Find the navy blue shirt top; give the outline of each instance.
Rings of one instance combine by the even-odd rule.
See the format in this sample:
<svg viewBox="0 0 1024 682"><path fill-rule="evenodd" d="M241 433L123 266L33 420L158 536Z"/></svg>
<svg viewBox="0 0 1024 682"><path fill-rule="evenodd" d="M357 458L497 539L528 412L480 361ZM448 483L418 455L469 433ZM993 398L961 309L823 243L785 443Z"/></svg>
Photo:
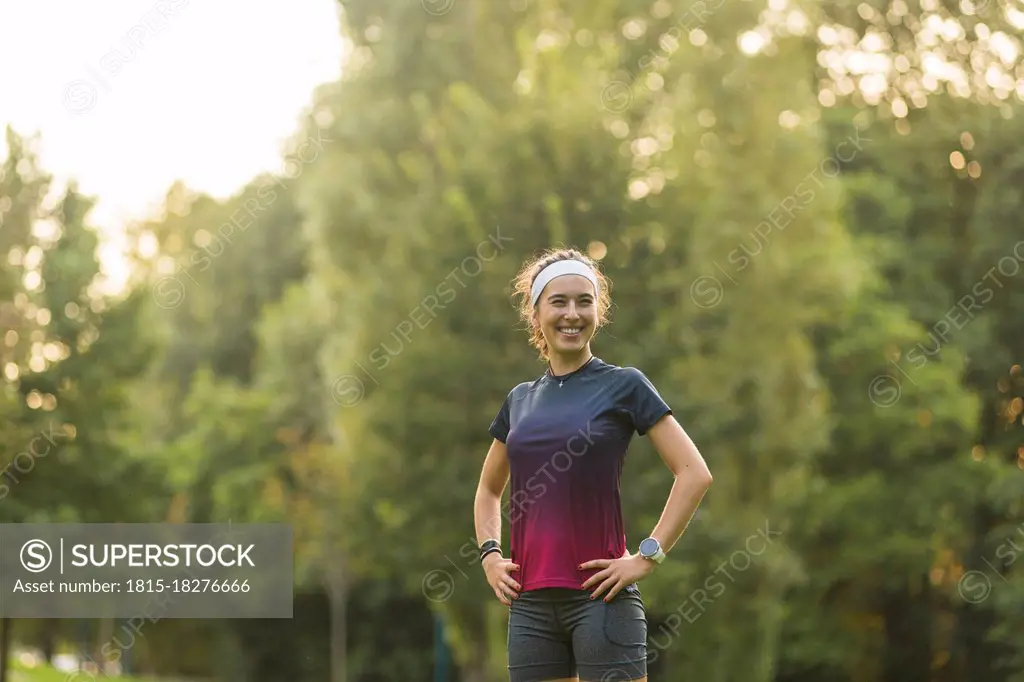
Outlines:
<svg viewBox="0 0 1024 682"><path fill-rule="evenodd" d="M620 497L620 478L625 456L634 433L644 435L657 421L672 411L645 375L638 368L613 366L593 356L587 364L567 375L554 377L549 370L539 379L517 385L506 398L488 431L494 438L506 444L510 468L511 493L509 510L511 537L510 558L521 567L516 576L524 591L548 587L581 588L583 582L601 569L578 570L577 565L588 560L620 558L627 551Z"/></svg>

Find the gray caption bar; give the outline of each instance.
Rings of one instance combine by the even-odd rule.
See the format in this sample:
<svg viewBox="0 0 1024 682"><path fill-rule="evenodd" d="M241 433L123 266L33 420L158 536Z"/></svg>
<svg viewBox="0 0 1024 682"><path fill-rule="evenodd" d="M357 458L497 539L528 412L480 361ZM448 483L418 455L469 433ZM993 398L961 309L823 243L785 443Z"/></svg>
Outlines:
<svg viewBox="0 0 1024 682"><path fill-rule="evenodd" d="M293 614L293 538L291 526L279 524L0 524L0 618L291 618Z"/></svg>

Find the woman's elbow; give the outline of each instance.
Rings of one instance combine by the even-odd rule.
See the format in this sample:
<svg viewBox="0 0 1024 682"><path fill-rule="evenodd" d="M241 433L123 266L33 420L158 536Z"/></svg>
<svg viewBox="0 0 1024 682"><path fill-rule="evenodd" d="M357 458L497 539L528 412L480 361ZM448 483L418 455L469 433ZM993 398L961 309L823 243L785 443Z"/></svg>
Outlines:
<svg viewBox="0 0 1024 682"><path fill-rule="evenodd" d="M709 469L705 466L699 466L701 467L689 468L686 473L686 477L694 486L703 490L707 490L711 485L713 481L713 477Z"/></svg>

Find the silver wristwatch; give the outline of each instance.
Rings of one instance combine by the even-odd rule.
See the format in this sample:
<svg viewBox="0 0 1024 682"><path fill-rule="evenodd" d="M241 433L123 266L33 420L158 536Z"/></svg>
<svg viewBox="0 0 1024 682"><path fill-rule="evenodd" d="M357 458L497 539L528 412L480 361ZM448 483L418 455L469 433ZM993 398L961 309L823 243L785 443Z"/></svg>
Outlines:
<svg viewBox="0 0 1024 682"><path fill-rule="evenodd" d="M666 555L657 539L653 537L648 537L641 542L639 548L639 552L642 557L648 560L654 561L655 563L660 564L664 561Z"/></svg>

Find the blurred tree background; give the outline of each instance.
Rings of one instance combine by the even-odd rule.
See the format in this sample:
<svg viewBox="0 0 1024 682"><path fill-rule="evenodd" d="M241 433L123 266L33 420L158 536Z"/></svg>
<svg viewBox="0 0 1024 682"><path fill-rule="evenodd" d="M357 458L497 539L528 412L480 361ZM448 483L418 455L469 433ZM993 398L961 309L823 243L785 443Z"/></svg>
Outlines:
<svg viewBox="0 0 1024 682"><path fill-rule="evenodd" d="M506 678L506 616L473 560L472 502L493 416L510 387L543 371L509 302L510 281L525 258L553 244L577 245L599 260L614 283L612 323L595 338L594 352L611 363L640 367L651 377L708 460L716 482L670 560L641 586L648 611L651 679L719 682L1024 682L1024 467L1024 69L1021 59L1024 6L1016 0L700 0L690 4L665 0L341 0L346 36L355 46L342 80L318 91L279 176L258 176L232 199L220 202L177 184L168 189L162 217L131 227L132 281L117 297L100 294L91 201L73 185L56 188L34 152L37 140L9 129L0 175L0 522L287 522L296 535L294 620L152 622L115 662L133 674L214 680L370 682L413 680L496 682ZM19 646L51 657L72 649L100 664L117 622L0 621L5 668ZM654 526L668 493L671 477L645 439L637 439L627 460L622 492L631 548Z"/></svg>

